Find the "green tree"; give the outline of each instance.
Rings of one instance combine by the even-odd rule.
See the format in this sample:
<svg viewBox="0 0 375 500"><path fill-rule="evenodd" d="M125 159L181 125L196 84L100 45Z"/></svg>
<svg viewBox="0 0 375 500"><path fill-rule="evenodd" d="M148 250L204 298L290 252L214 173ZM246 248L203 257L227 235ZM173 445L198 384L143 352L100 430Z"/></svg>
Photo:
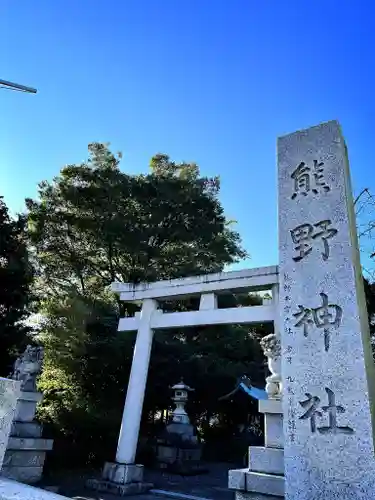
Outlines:
<svg viewBox="0 0 375 500"><path fill-rule="evenodd" d="M30 299L30 287L32 280L32 268L29 262L25 239L25 219L19 215L14 221L10 218L7 207L0 196L0 325L0 375L5 377L9 375L12 363L17 355L25 348L28 340L28 329L23 323L27 316Z"/></svg>
<svg viewBox="0 0 375 500"><path fill-rule="evenodd" d="M173 164L166 155L156 155L151 162L151 174L134 176L119 171L119 160L103 144L93 144L89 146L90 158L86 164L65 166L52 183L42 182L39 187L39 200L26 200L29 216L30 237L40 267L44 290L54 294L73 287L81 294L99 293L113 281L138 282L142 280L150 281L217 271L245 256L239 244L239 235L231 229L218 199L219 180L200 177L198 167L193 164Z"/></svg>

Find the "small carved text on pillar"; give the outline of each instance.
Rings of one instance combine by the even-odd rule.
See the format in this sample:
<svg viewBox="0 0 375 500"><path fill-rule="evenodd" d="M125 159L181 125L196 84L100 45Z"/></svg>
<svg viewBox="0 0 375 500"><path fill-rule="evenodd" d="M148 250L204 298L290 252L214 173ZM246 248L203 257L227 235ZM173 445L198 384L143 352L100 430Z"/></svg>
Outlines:
<svg viewBox="0 0 375 500"><path fill-rule="evenodd" d="M325 181L324 174L324 163L314 160L311 166L307 165L305 162L301 162L293 172L291 176L294 182L294 191L290 199L295 199L298 195L303 196L307 196L310 192L317 195L319 191L327 192L331 190Z"/></svg>
<svg viewBox="0 0 375 500"><path fill-rule="evenodd" d="M294 397L294 393L295 395L294 389L292 385L294 381L294 378L289 375L286 378L286 380L290 383L287 385L286 392ZM292 346L287 346L290 347Z"/></svg>
<svg viewBox="0 0 375 500"><path fill-rule="evenodd" d="M289 335L291 335L293 332L291 328L287 326L284 328L285 333Z"/></svg>
<svg viewBox="0 0 375 500"><path fill-rule="evenodd" d="M322 300L322 306L315 308L309 308L298 304L299 312L292 314L297 320L294 326L297 327L303 327L303 333L306 338L308 335L310 326L314 326L323 330L324 334L324 343L325 351L328 352L330 345L330 327L332 326L338 328L340 325L342 317L342 308L335 304L329 304L328 297L325 293L319 293Z"/></svg>
<svg viewBox="0 0 375 500"><path fill-rule="evenodd" d="M293 349L291 345L288 345L285 350L286 360L288 364L292 364L292 353Z"/></svg>
<svg viewBox="0 0 375 500"><path fill-rule="evenodd" d="M337 415L345 413L345 409L340 405L336 405L336 400L334 392L328 388L325 388L328 398L328 406L320 406L321 401L319 397L311 395L310 393L306 393L306 400L299 402L299 403L306 411L303 415L298 418L301 420L310 420L310 424L311 432L313 433L317 432L321 434L353 434L354 430L348 426L339 426L337 422ZM317 427L317 418L323 418L323 413L328 413L328 426L323 426Z"/></svg>
<svg viewBox="0 0 375 500"><path fill-rule="evenodd" d="M311 253L316 240L321 239L322 249L321 253L323 260L329 259L330 251L328 240L334 237L338 233L337 229L330 227L332 223L330 219L326 219L314 224L306 223L300 225L290 231L293 242L295 246L295 250L298 254L293 257L294 261L298 262Z"/></svg>
<svg viewBox="0 0 375 500"><path fill-rule="evenodd" d="M284 310L286 313L290 313L291 309L290 303L291 299L289 295L286 295L284 299L286 304L285 303ZM284 321L284 330L286 334L292 334L292 330L289 325L290 318L287 316Z"/></svg>
<svg viewBox="0 0 375 500"><path fill-rule="evenodd" d="M292 364L292 353L293 349L292 346L288 345L285 350L286 360L288 364Z"/></svg>
<svg viewBox="0 0 375 500"><path fill-rule="evenodd" d="M289 274L284 272L283 274L284 282L288 284L291 284L292 280L292 279Z"/></svg>
<svg viewBox="0 0 375 500"><path fill-rule="evenodd" d="M295 433L296 429L295 418L295 412L293 408L293 398L289 396L288 401L289 405L288 410L288 428L290 440L293 444L295 441Z"/></svg>

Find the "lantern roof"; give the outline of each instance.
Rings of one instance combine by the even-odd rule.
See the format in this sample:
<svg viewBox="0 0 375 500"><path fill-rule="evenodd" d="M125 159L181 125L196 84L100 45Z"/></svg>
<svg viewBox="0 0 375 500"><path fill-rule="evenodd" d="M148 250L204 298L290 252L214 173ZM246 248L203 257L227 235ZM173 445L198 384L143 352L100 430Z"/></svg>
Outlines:
<svg viewBox="0 0 375 500"><path fill-rule="evenodd" d="M195 390L184 383L183 379L181 379L181 381L177 384L176 384L170 388L173 390L180 390L193 391Z"/></svg>

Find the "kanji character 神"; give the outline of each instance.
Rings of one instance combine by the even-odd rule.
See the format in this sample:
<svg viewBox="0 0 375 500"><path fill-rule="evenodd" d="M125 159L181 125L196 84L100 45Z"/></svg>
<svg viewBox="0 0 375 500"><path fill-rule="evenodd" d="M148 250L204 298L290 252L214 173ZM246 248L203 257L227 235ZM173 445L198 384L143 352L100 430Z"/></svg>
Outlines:
<svg viewBox="0 0 375 500"><path fill-rule="evenodd" d="M328 296L324 293L320 293L320 297L322 298L322 306L315 308L307 308L301 305L298 305L299 311L293 315L297 320L294 326L297 327L303 326L303 332L305 337L307 337L309 326L315 325L318 328L323 328L324 334L324 344L326 353L329 349L330 343L330 336L329 327L333 325L336 329L340 325L342 317L342 308L337 305L328 303Z"/></svg>

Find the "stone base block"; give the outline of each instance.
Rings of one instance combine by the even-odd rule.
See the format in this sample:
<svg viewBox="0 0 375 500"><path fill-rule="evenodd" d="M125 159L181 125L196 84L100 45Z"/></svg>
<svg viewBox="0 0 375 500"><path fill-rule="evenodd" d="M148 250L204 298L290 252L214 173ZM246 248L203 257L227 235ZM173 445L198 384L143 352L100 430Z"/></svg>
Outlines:
<svg viewBox="0 0 375 500"><path fill-rule="evenodd" d="M143 473L144 469L143 465L131 464L122 464L116 463L106 462L103 471L102 476L103 480L119 484L123 484L138 483L142 482L143 478Z"/></svg>
<svg viewBox="0 0 375 500"><path fill-rule="evenodd" d="M271 399L267 399L265 400L259 400L259 404L258 408L260 413L264 413L264 414L268 413L273 414L278 414L283 415L282 400Z"/></svg>
<svg viewBox="0 0 375 500"><path fill-rule="evenodd" d="M12 450L7 450L4 457L3 466L29 467L43 467L45 459L46 453L45 451L19 450L20 451Z"/></svg>
<svg viewBox="0 0 375 500"><path fill-rule="evenodd" d="M284 475L284 450L279 448L271 448L251 446L249 449L249 470L256 472L261 472L271 474L275 474Z"/></svg>
<svg viewBox="0 0 375 500"><path fill-rule="evenodd" d="M10 435L14 437L31 437L40 438L42 435L43 427L41 424L34 422L19 422L15 421L12 423L12 427Z"/></svg>
<svg viewBox="0 0 375 500"><path fill-rule="evenodd" d="M278 414L265 414L264 418L265 426L265 446L273 448L283 448L284 444L283 421L283 416Z"/></svg>
<svg viewBox="0 0 375 500"><path fill-rule="evenodd" d="M10 479L23 483L30 484L35 484L41 480L43 471L43 467L34 466L26 467L9 465L5 466L1 469L1 476Z"/></svg>
<svg viewBox="0 0 375 500"><path fill-rule="evenodd" d="M265 425L265 446L275 448L283 448L284 444L283 421L283 417L282 400L269 399L267 400L259 400L259 412L264 413Z"/></svg>
<svg viewBox="0 0 375 500"><path fill-rule="evenodd" d="M43 395L38 392L27 392L23 391L20 396L19 401L18 399L14 420L24 422L32 422L35 416L36 408L37 403L43 399Z"/></svg>
<svg viewBox="0 0 375 500"><path fill-rule="evenodd" d="M124 496L140 494L144 493L148 491L153 488L153 484L149 483L137 482L122 484L112 482L103 480L89 479L86 483L86 487L93 489L97 491L104 492L120 496Z"/></svg>
<svg viewBox="0 0 375 500"><path fill-rule="evenodd" d="M53 446L53 439L33 438L9 437L8 443L7 450L28 450L47 451L52 450Z"/></svg>
<svg viewBox="0 0 375 500"><path fill-rule="evenodd" d="M228 477L228 488L235 490L274 496L279 497L284 497L285 485L285 480L284 476L268 474L250 471L247 469L239 469L235 470L230 470Z"/></svg>

